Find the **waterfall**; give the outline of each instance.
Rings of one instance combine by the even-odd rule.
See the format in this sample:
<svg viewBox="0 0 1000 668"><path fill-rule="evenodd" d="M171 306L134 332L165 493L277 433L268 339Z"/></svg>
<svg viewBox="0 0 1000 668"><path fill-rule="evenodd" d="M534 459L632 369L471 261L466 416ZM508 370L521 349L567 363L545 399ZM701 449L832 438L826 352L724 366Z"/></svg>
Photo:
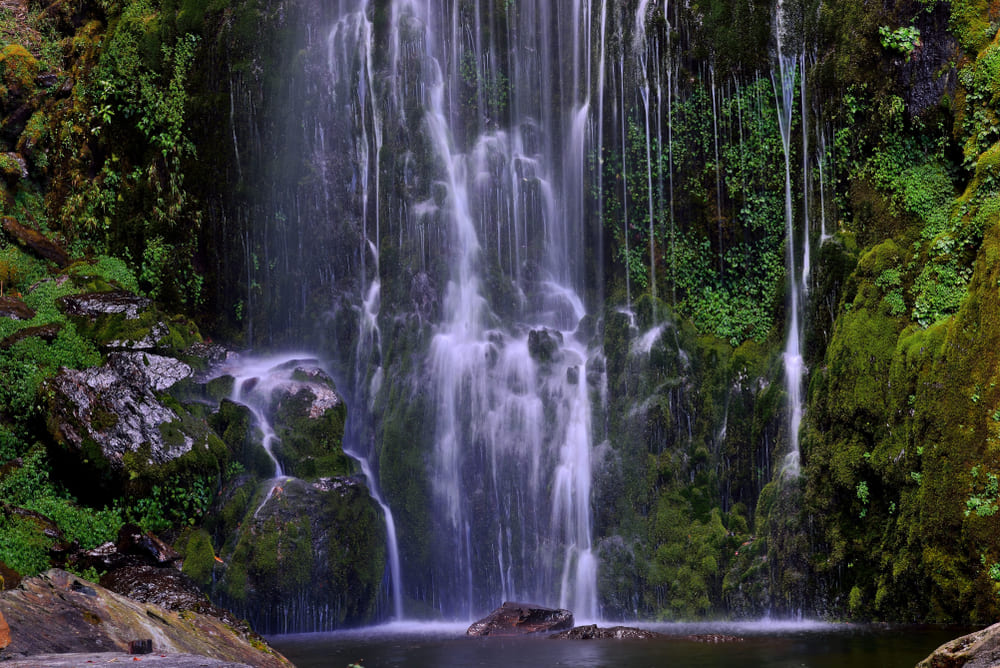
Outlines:
<svg viewBox="0 0 1000 668"><path fill-rule="evenodd" d="M775 32L777 51L777 73L772 71L772 80L784 156L785 178L785 205L788 282L789 291L787 308L788 334L783 355L789 417L789 450L784 461L783 473L795 477L800 471L799 434L803 413L803 389L805 369L801 348L800 304L805 272L809 271L807 262L803 268L803 281L795 277L797 271L791 173L791 139L796 77L799 61L804 65L804 60L783 53L783 44L786 33L783 3L779 0L775 10ZM804 247L808 250L808 229L804 234Z"/></svg>
<svg viewBox="0 0 1000 668"><path fill-rule="evenodd" d="M334 339L350 345L330 352L350 408L344 450L358 461L386 518L393 616L403 617L403 598L415 599L451 618L469 618L515 597L572 608L579 618L597 619L597 568L591 514L592 395L597 381L588 381L587 363L600 353L591 346L584 295L601 281L587 265L589 152L600 146L599 123L604 70L593 76L592 30L600 30L602 61L607 8L590 0L477 0L473 2L339 0L333 8L323 42L324 66L317 116L303 124L315 140L309 179L312 197L338 245L323 278L337 295L327 318ZM400 498L384 471L394 465L381 442L385 403L409 396L415 386L427 397L429 433L405 446L423 457L428 484L423 532L431 538L427 561L413 563L403 520L422 511ZM418 288L428 307L415 312L400 296Z"/></svg>

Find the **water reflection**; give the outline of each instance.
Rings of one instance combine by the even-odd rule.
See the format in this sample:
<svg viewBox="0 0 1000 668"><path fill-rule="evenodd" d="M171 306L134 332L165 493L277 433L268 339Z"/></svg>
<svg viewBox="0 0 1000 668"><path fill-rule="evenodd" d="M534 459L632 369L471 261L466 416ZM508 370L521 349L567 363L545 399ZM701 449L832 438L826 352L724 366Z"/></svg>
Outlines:
<svg viewBox="0 0 1000 668"><path fill-rule="evenodd" d="M661 639L642 641L614 640L550 640L545 637L509 638L466 638L464 624L435 624L401 623L333 633L273 637L270 642L299 668L325 667L344 668L354 662L370 668L395 667L418 668L464 667L507 668L514 666L550 667L623 668L698 667L825 668L848 666L855 668L910 668L941 644L971 629L933 626L884 626L833 624L809 621L767 621L744 623L678 624L641 623L636 625L665 634ZM700 642L689 637L706 634L736 636L742 639L735 642Z"/></svg>

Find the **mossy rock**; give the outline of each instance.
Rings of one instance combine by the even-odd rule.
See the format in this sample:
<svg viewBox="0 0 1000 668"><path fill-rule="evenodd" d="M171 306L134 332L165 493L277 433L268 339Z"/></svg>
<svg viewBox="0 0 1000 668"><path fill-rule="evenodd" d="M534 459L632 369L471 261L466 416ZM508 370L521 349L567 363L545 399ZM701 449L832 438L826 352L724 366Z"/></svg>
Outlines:
<svg viewBox="0 0 1000 668"><path fill-rule="evenodd" d="M39 64L32 54L25 48L19 44L9 44L0 49L0 83L8 95L28 95L34 90L34 80L39 70Z"/></svg>
<svg viewBox="0 0 1000 668"><path fill-rule="evenodd" d="M201 529L187 531L183 537L175 546L183 557L182 572L193 580L198 586L205 587L211 583L213 571L216 565L216 558L210 535Z"/></svg>
<svg viewBox="0 0 1000 668"><path fill-rule="evenodd" d="M279 438L276 453L289 474L308 479L345 475L353 473L353 463L343 452L342 445L346 415L346 406L338 396L336 405L321 410L317 403L316 387L303 386L292 392L282 392L275 398L272 409L275 431Z"/></svg>
<svg viewBox="0 0 1000 668"><path fill-rule="evenodd" d="M268 633L287 631L287 620L319 608L334 611L326 620L322 631L345 625L368 623L374 620L386 564L384 523L366 488L351 480L334 479L311 485L292 478L283 482L263 505L248 507L233 541L228 542L221 555L226 566L212 596L249 620L257 631Z"/></svg>

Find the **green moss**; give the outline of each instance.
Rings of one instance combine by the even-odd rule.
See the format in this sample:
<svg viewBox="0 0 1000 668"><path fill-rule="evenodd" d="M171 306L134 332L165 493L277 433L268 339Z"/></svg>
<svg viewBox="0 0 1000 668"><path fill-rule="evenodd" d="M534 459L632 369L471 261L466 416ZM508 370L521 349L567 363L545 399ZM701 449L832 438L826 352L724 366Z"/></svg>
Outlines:
<svg viewBox="0 0 1000 668"><path fill-rule="evenodd" d="M183 558L182 572L191 578L200 586L207 586L212 581L212 574L216 564L215 554L209 534L203 530L192 530L185 537L182 544L178 546Z"/></svg>
<svg viewBox="0 0 1000 668"><path fill-rule="evenodd" d="M310 389L302 389L295 393L282 396L278 401L275 413L275 430L280 440L276 450L279 457L286 465L289 473L298 477L309 478L347 475L353 471L353 465L342 449L342 444L346 414L346 406L342 400L316 417L311 417L311 409L316 397Z"/></svg>
<svg viewBox="0 0 1000 668"><path fill-rule="evenodd" d="M23 94L30 93L34 86L34 80L38 73L39 66L37 61L28 50L19 44L9 44L0 49L0 83L7 89L13 89Z"/></svg>

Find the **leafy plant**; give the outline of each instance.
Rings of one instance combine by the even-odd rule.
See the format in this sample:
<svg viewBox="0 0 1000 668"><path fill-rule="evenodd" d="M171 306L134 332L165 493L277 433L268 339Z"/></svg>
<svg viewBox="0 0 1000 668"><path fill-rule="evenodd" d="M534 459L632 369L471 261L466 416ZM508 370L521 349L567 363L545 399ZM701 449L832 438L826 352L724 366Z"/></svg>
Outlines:
<svg viewBox="0 0 1000 668"><path fill-rule="evenodd" d="M912 53L920 43L920 32L918 28L914 26L906 26L895 29L891 29L887 26L880 26L879 31L880 41L883 47L904 54L908 61Z"/></svg>

